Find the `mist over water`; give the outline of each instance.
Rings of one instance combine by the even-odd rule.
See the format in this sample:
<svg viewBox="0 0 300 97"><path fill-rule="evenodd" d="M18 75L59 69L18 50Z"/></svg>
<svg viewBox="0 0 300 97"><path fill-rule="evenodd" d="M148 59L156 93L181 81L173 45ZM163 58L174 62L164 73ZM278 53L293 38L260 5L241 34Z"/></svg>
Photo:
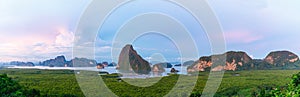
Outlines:
<svg viewBox="0 0 300 97"><path fill-rule="evenodd" d="M117 73L121 73L115 68L117 67L106 67L103 69L98 69L95 67L57 67L41 66L10 66L6 68L19 69L33 69L50 70L70 70L85 71L106 72L110 73L108 74ZM170 74L171 68L164 68L165 70L165 72L161 73L152 72L151 71L149 75L144 75L128 74L123 74L122 72L123 78L139 78L156 77L167 76L169 72ZM186 75L187 73L187 66L174 66L172 67L176 69L180 71L176 74L182 74Z"/></svg>

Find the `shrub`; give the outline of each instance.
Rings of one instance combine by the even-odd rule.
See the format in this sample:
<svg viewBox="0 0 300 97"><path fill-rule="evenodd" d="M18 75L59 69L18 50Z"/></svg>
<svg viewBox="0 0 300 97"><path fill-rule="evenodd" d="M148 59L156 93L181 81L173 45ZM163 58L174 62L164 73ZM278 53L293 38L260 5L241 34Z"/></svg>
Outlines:
<svg viewBox="0 0 300 97"><path fill-rule="evenodd" d="M4 74L0 75L0 96L5 97L9 97L13 96L14 97L31 97L40 96L40 92L38 90L32 89L28 90L23 87L20 85L15 81L8 77L7 74Z"/></svg>
<svg viewBox="0 0 300 97"><path fill-rule="evenodd" d="M300 95L300 72L296 74L292 74L294 75L292 76L290 82L287 86L283 87L279 87L271 89L272 90L262 89L261 92L257 95L260 97L275 97L273 96L278 97L299 97Z"/></svg>

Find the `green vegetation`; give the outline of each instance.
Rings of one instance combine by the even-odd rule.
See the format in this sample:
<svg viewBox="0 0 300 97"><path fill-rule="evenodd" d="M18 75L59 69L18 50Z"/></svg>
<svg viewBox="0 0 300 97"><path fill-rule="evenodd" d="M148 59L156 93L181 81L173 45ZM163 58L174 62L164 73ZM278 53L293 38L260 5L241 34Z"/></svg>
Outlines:
<svg viewBox="0 0 300 97"><path fill-rule="evenodd" d="M29 96L31 97L40 96L40 94L38 90L34 89L26 89L20 85L15 81L10 78L5 74L1 74L3 75L0 75L0 96L5 97L9 97L7 96L12 97L10 96L19 97L29 97Z"/></svg>
<svg viewBox="0 0 300 97"><path fill-rule="evenodd" d="M166 77L162 78L159 82L151 86L147 87L139 87L128 84L124 81L118 82L119 81L113 78L107 78L111 76L109 75L107 76L102 76L104 77L104 81L106 82L108 87L117 95L122 96L132 96L139 97L146 96L161 97L167 94L172 88L175 85L178 78L178 76L177 75L173 75ZM158 78L154 78L152 79L126 79L130 81L135 81L140 84L149 84L146 82L151 82L151 80L154 80Z"/></svg>
<svg viewBox="0 0 300 97"><path fill-rule="evenodd" d="M296 74L294 74L291 78L290 83L286 86L276 87L278 88L272 88L262 89L258 96L263 97L276 97L274 96L279 97L299 97L300 95L300 72Z"/></svg>
<svg viewBox="0 0 300 97"><path fill-rule="evenodd" d="M300 83L300 79L299 74L291 76L299 72L298 70L255 70L253 71L231 71L225 72L222 82L215 96L217 97L246 96L267 96L269 95L274 96L273 94L284 96L290 94L294 95L298 93L299 94L299 90L298 84ZM68 70L40 70L18 69L5 69L0 71L0 75L6 73L14 81L18 82L21 86L31 90L35 89L40 91L40 96L53 96L64 97L76 96L80 97L84 96L78 84L75 76L74 71ZM139 79L119 79L117 74L111 74L109 75L102 75L102 79L111 90L113 92L118 96L129 96L138 97L145 96L160 97L166 95L174 86L179 78L179 75L173 75L160 78L160 77L155 78ZM205 86L209 73L210 72L200 72L198 76L198 80L195 87L192 92L191 96L194 97L200 96ZM150 86L144 87L139 87L132 85L128 84L127 82L135 81L139 84L148 84L155 81L157 80L159 81ZM184 81L188 81L197 76L180 76ZM90 81L97 78L89 80L82 84L91 84ZM188 84L180 84L179 87L182 87ZM91 91L101 92L102 91L92 90ZM291 80L293 81L289 84L287 83ZM186 94L182 94L179 96L183 96ZM181 91L185 90L183 87Z"/></svg>
<svg viewBox="0 0 300 97"><path fill-rule="evenodd" d="M21 85L29 89L33 89L40 90L41 97L42 96L52 96L61 97L68 96L66 97L75 96L84 96L79 86L78 85L73 71L67 70L38 70L20 69L5 69L0 71L0 74L4 74L5 73L10 77L16 81Z"/></svg>

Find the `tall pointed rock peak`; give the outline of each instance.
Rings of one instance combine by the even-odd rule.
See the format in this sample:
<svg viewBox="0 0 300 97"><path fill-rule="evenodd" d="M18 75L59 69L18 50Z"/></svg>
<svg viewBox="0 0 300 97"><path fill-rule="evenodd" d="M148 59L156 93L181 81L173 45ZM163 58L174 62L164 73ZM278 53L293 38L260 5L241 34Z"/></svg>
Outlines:
<svg viewBox="0 0 300 97"><path fill-rule="evenodd" d="M134 50L132 45L128 44L124 47L123 47L119 56L119 59L118 66L117 66L120 72L132 73L143 74L149 74L151 70L150 63L145 60Z"/></svg>

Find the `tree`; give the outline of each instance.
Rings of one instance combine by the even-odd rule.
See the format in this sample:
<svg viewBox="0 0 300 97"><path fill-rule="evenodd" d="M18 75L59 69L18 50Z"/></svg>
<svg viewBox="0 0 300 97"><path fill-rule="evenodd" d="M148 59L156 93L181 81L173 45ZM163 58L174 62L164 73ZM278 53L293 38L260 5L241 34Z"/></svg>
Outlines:
<svg viewBox="0 0 300 97"><path fill-rule="evenodd" d="M299 97L300 95L300 72L298 73L293 75L291 78L290 83L286 86L288 87L278 88L274 88L270 91L266 90L262 90L259 94L258 96L263 97Z"/></svg>
<svg viewBox="0 0 300 97"><path fill-rule="evenodd" d="M17 97L29 97L29 96L31 97L40 96L40 92L38 90L34 89L26 89L20 85L15 81L8 77L7 74L1 74L0 77L0 96L3 97L12 97L10 96Z"/></svg>

